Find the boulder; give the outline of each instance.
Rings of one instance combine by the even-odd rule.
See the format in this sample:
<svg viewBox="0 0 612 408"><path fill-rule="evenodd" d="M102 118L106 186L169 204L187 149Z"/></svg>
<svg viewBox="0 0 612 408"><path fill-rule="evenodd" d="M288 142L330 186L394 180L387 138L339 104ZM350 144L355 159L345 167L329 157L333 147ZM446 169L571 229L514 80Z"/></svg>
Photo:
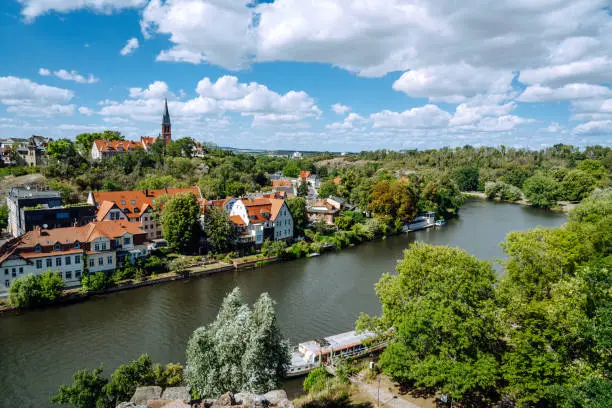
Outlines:
<svg viewBox="0 0 612 408"><path fill-rule="evenodd" d="M161 398L162 388L158 386L147 386L145 387L138 387L135 392L130 401L139 404L146 404L150 400L156 400Z"/></svg>
<svg viewBox="0 0 612 408"><path fill-rule="evenodd" d="M212 407L222 407L231 406L236 404L233 393L229 392L227 392L219 397L215 402Z"/></svg>
<svg viewBox="0 0 612 408"><path fill-rule="evenodd" d="M190 391L189 387L167 387L163 392L160 399L167 400L177 400L189 402L191 399Z"/></svg>
<svg viewBox="0 0 612 408"><path fill-rule="evenodd" d="M147 405L135 404L137 403L131 402L123 402L116 406L116 408L148 408Z"/></svg>
<svg viewBox="0 0 612 408"><path fill-rule="evenodd" d="M248 408L261 407L266 407L270 405L269 401L265 397L265 396L247 392L242 392L234 395L235 403L242 405Z"/></svg>
<svg viewBox="0 0 612 408"><path fill-rule="evenodd" d="M262 396L272 405L276 405L279 404L282 400L286 400L288 399L287 394L284 390L280 389L282 390L276 390L270 391Z"/></svg>

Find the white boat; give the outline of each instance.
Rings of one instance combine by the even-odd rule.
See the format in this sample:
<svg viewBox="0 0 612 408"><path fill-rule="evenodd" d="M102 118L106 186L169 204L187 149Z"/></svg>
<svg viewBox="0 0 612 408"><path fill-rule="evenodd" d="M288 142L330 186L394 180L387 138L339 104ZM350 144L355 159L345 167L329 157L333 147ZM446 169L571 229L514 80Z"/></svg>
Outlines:
<svg viewBox="0 0 612 408"><path fill-rule="evenodd" d="M435 226L440 227L446 225L446 221L441 219L435 222Z"/></svg>
<svg viewBox="0 0 612 408"><path fill-rule="evenodd" d="M320 253L316 252L309 254L308 257L316 257L320 255Z"/></svg>
<svg viewBox="0 0 612 408"><path fill-rule="evenodd" d="M352 358L357 358L369 355L370 353L384 349L386 346L386 342L379 342L365 346L366 340L373 338L374 334L370 332L366 332L358 334L354 331L343 333L323 338L300 343L291 353L291 362L285 377L295 377L307 374L319 366L331 364L337 359Z"/></svg>
<svg viewBox="0 0 612 408"><path fill-rule="evenodd" d="M424 229L429 228L435 225L435 212L429 212L424 215L416 217L412 222L406 225L403 229L404 232L409 232L416 231Z"/></svg>

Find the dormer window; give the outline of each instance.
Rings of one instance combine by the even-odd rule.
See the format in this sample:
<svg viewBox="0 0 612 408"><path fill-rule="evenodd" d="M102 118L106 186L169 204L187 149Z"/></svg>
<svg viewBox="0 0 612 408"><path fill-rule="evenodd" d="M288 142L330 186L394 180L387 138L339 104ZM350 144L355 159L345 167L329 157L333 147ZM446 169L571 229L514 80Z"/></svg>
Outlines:
<svg viewBox="0 0 612 408"><path fill-rule="evenodd" d="M61 249L61 245L58 243L57 242L54 246L54 250L56 251L60 251Z"/></svg>
<svg viewBox="0 0 612 408"><path fill-rule="evenodd" d="M134 205L136 204L136 201L135 200L131 200L131 204Z"/></svg>
<svg viewBox="0 0 612 408"><path fill-rule="evenodd" d="M123 209L123 212L127 214L131 211L126 207L126 208Z"/></svg>
<svg viewBox="0 0 612 408"><path fill-rule="evenodd" d="M81 248L80 247L80 244L77 240L74 244L74 248L77 249Z"/></svg>
<svg viewBox="0 0 612 408"><path fill-rule="evenodd" d="M126 204L125 200L121 200L121 204L124 205Z"/></svg>
<svg viewBox="0 0 612 408"><path fill-rule="evenodd" d="M35 252L39 253L43 250L42 249L41 245L37 244L35 247Z"/></svg>

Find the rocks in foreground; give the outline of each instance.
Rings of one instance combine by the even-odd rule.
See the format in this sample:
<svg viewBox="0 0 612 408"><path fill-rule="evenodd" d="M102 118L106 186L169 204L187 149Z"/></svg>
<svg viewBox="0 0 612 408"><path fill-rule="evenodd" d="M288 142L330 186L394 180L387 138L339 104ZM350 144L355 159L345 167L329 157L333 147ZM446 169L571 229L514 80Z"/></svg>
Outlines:
<svg viewBox="0 0 612 408"><path fill-rule="evenodd" d="M161 387L153 386L147 387L139 387L134 394L129 402L123 402L115 408L219 408L223 407L244 408L270 408L274 407L283 408L294 408L293 404L288 398L285 390L274 390L262 395L242 392L235 394L229 392L224 394L215 400L211 399L203 400L191 400L189 387L169 387L162 391Z"/></svg>

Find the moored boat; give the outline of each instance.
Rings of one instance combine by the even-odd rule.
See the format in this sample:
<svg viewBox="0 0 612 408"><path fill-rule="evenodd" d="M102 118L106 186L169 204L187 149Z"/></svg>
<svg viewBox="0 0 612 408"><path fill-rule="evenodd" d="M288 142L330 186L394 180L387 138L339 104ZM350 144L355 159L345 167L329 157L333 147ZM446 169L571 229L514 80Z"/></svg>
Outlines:
<svg viewBox="0 0 612 408"><path fill-rule="evenodd" d="M435 225L435 212L428 212L424 215L416 217L413 221L404 226L403 231L406 232L411 232L429 228Z"/></svg>
<svg viewBox="0 0 612 408"><path fill-rule="evenodd" d="M285 377L295 377L307 374L319 366L333 364L334 361L341 359L362 357L383 349L386 347L386 341L374 341L375 335L370 332L366 332L358 334L354 331L348 332L300 343L291 353L291 362Z"/></svg>

